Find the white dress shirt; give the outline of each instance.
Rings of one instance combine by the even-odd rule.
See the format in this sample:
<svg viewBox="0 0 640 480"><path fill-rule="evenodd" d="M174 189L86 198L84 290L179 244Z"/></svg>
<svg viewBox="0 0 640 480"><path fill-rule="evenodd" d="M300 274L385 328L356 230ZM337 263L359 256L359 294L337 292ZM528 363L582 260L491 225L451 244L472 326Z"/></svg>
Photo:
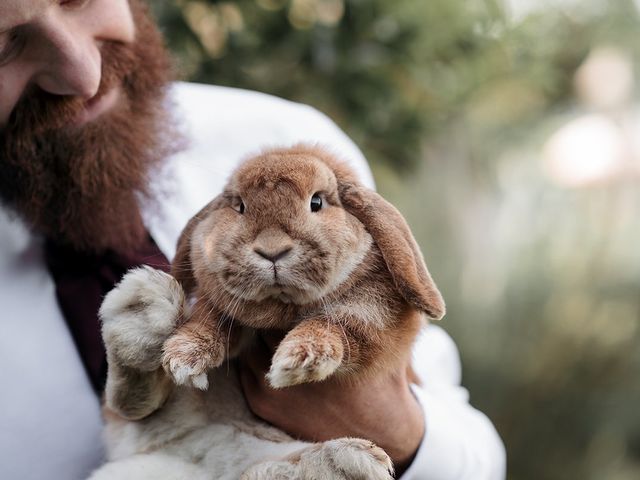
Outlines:
<svg viewBox="0 0 640 480"><path fill-rule="evenodd" d="M0 480L82 480L103 460L99 401L92 389L56 301L53 282L44 263L41 239L27 231L20 221L0 210ZM220 192L238 161L269 146L286 146L301 142L324 144L353 166L364 183L373 188L373 179L361 152L329 119L312 108L259 93L228 88L180 83L172 88L170 105L179 118L178 124L188 140L187 148L172 158L156 182L161 201L146 211L145 222L158 246L169 259L173 258L178 235L190 217ZM460 363L455 345L441 327L429 326L424 330L414 350L415 368L423 383L413 391L424 408L426 433L414 462L401 480L501 480L505 478L505 458L504 447L491 422L469 404L466 390L460 386Z"/></svg>

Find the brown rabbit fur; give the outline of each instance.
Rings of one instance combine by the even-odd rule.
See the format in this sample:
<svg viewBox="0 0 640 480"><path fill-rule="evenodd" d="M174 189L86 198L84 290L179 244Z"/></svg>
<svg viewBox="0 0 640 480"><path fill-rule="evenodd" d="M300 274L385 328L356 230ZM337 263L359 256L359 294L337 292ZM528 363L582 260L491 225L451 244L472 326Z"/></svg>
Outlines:
<svg viewBox="0 0 640 480"><path fill-rule="evenodd" d="M233 174L224 191L193 218L182 233L172 271L192 300L191 312L164 345L163 365L177 382L207 388L206 370L219 366L225 358L239 353L256 330L275 329L287 332L274 354L268 379L275 388L324 379L331 375L350 381L363 380L379 370L402 368L408 364L412 344L423 323L423 312L431 319L440 319L444 313L444 302L428 272L419 249L402 215L378 194L360 184L353 172L325 149L304 145L291 148L272 149L246 161Z"/></svg>

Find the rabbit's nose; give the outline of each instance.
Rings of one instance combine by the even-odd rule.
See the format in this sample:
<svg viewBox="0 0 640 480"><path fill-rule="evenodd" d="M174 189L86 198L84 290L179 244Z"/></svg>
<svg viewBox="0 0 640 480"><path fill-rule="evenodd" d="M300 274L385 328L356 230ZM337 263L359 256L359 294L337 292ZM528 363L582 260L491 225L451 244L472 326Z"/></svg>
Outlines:
<svg viewBox="0 0 640 480"><path fill-rule="evenodd" d="M291 247L286 247L282 249L278 250L271 251L267 251L264 249L257 247L253 249L257 254L266 259L274 263L286 256L292 249Z"/></svg>

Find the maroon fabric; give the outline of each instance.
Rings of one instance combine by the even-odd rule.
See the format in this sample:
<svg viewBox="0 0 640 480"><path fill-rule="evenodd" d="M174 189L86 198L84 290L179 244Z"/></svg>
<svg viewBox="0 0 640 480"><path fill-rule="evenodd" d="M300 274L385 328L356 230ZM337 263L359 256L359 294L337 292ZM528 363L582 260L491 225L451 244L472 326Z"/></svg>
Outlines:
<svg viewBox="0 0 640 480"><path fill-rule="evenodd" d="M57 299L94 389L99 393L104 389L107 368L105 352L101 337L98 311L104 297L129 269L142 265L147 265L169 272L169 262L150 236L146 243L134 251L122 253L110 251L98 254L78 251L68 246L59 245L48 239L45 245L45 257L48 268L55 282Z"/></svg>

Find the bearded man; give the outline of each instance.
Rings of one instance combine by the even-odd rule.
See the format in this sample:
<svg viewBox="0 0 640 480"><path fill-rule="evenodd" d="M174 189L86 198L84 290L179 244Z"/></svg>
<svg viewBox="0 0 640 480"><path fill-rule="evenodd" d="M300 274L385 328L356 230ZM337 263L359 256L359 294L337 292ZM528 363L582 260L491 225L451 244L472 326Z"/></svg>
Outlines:
<svg viewBox="0 0 640 480"><path fill-rule="evenodd" d="M164 268L173 256L177 237L189 218L218 193L237 160L267 145L288 145L302 141L325 143L351 162L365 184L374 184L361 153L328 119L311 109L261 94L224 88L171 83L171 64L157 30L142 0L1 0L0 17L0 299L3 310L0 326L0 479L82 479L105 459L101 446L99 398L107 371L96 312L103 296L130 267L143 264ZM504 477L504 448L489 420L468 404L466 391L459 386L460 366L455 346L442 329L429 326L416 347L417 370L423 381L422 387L410 386L404 371L377 378L365 386L346 388L328 382L274 391L263 380L269 361L268 352L257 352L241 369L241 380L249 404L255 414L297 437L318 440L347 436L370 438L390 454L405 479L453 479L498 480ZM312 419L305 415L310 407L318 414Z"/></svg>

